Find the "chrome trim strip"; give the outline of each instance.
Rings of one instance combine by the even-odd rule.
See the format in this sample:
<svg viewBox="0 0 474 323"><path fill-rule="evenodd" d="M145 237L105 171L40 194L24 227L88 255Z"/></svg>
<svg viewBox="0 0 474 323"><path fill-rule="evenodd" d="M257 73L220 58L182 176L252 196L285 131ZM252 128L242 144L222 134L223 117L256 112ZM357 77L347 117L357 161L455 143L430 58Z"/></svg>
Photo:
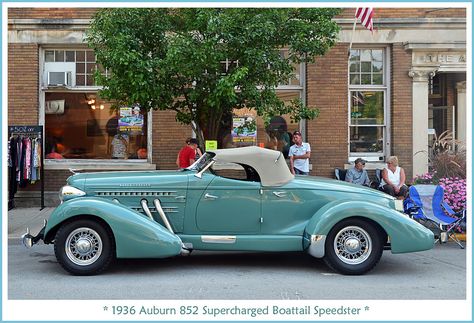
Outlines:
<svg viewBox="0 0 474 323"><path fill-rule="evenodd" d="M308 249L308 253L314 257L319 258L320 258L324 257L325 253L325 247L326 235L311 235L310 244L310 245Z"/></svg>
<svg viewBox="0 0 474 323"><path fill-rule="evenodd" d="M232 244L236 242L236 236L229 236L211 235L205 235L201 236L201 241L205 243L215 243Z"/></svg>
<svg viewBox="0 0 474 323"><path fill-rule="evenodd" d="M96 191L96 195L99 196L151 196L170 197L174 197L176 196L176 192L140 192L118 191Z"/></svg>

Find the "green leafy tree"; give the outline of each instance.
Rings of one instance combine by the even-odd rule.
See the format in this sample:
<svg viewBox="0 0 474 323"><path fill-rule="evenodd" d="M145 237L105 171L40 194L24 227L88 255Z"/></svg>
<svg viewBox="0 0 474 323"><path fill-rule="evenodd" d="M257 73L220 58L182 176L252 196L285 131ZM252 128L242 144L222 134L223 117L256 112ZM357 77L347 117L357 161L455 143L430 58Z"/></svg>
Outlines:
<svg viewBox="0 0 474 323"><path fill-rule="evenodd" d="M320 113L318 109L305 106L300 100L285 103L276 96L275 89L279 84L284 84L294 75L293 64L314 61L315 57L323 54L335 44L339 28L332 19L340 10L332 8L169 8L108 8L98 10L92 21L86 37L89 46L95 50L98 63L113 72L107 76L97 73L97 83L103 85L100 95L121 105L139 104L147 110L156 109L176 111L176 120L185 124L191 124L201 143L206 139L217 139L220 128L236 108L252 108L267 121L274 115L290 114L293 122L314 118ZM288 55L281 55L282 48L288 48Z"/></svg>

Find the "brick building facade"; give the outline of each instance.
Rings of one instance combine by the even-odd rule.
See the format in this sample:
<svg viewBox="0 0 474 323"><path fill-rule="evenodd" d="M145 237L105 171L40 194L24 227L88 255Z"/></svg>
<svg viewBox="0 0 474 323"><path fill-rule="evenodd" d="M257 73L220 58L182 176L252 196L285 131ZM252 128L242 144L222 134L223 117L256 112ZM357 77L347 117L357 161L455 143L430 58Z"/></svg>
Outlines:
<svg viewBox="0 0 474 323"><path fill-rule="evenodd" d="M466 10L462 8L376 8L374 24L376 30L373 35L358 24L354 34L352 30L354 8L346 8L335 20L341 27L338 44L322 57L317 58L316 62L302 67L304 81L299 92L309 106L316 106L321 110L318 119L300 123L299 127L312 148L311 162L313 175L333 177L334 169L346 167L358 156L366 157L363 152L359 152L350 145L360 139L357 130L351 130L353 125L351 100L354 94L366 93L371 94L383 93L384 124L378 128L377 133L384 133L377 144L379 155L369 153L369 169L383 168L385 159L390 155L397 155L409 178L427 169L427 158L415 153L421 150L428 150L428 128L443 127L451 131L454 125L458 139L465 140L466 132L465 104L466 56ZM85 48L83 34L95 9L89 8L8 8L8 125L45 124L45 97L49 91L43 83L43 75L45 50L57 48ZM149 114L147 139L148 159L136 163L101 160L93 162L45 160L45 186L49 196L54 196L70 174L68 168L80 168L92 171L142 169L175 169L176 155L186 139L192 135L191 128L177 123L173 111L154 111ZM351 38L353 42L352 48L361 51L376 49L383 53L383 85L371 87L353 86L348 76L348 51ZM444 106L442 113L436 112L434 117L443 119L432 124L431 106ZM36 183L19 192L27 196L29 191L35 191L40 187ZM442 87L442 94L433 93L433 88ZM453 106L455 111L448 110Z"/></svg>

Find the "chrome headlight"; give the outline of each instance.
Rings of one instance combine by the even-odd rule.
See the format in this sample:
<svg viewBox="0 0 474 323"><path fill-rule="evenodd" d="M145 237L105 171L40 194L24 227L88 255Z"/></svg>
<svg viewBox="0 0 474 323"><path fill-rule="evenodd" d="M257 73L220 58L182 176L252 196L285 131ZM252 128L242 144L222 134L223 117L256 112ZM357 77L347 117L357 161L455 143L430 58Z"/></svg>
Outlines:
<svg viewBox="0 0 474 323"><path fill-rule="evenodd" d="M59 196L60 201L63 202L70 199L86 195L86 193L72 186L67 185L65 186L64 186L60 189Z"/></svg>

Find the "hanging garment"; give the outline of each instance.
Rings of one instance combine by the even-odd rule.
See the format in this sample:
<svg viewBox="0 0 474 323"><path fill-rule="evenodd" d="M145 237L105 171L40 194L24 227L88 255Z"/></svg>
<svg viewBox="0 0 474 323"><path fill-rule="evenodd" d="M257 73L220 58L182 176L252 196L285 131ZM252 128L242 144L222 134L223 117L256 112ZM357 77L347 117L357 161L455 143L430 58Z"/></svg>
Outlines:
<svg viewBox="0 0 474 323"><path fill-rule="evenodd" d="M24 174L23 179L28 180L31 178L31 139L28 137L27 136L24 140L25 148L25 153L24 160L25 158L24 169Z"/></svg>

